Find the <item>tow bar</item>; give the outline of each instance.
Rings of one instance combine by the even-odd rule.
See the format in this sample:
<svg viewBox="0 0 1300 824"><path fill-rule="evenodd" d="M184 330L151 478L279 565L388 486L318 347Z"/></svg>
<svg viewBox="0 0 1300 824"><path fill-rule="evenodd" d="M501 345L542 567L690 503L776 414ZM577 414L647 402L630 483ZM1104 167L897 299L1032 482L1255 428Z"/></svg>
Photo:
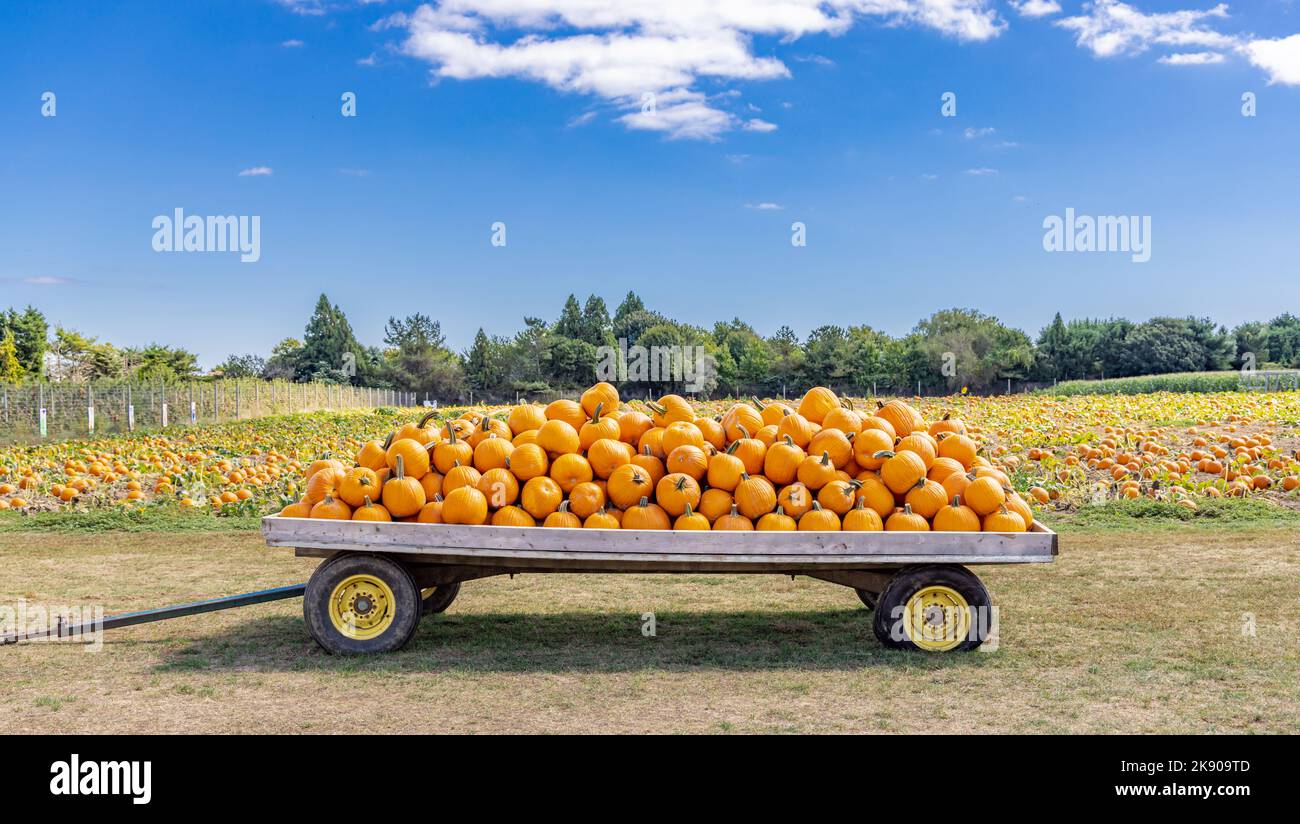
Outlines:
<svg viewBox="0 0 1300 824"><path fill-rule="evenodd" d="M106 617L100 621L93 621L76 624L65 624L61 615L53 627L42 631L19 634L15 633L0 635L0 645L14 644L21 641L52 637L71 638L97 633L102 631L175 618L218 611L303 596L306 584L299 584L196 602Z"/></svg>

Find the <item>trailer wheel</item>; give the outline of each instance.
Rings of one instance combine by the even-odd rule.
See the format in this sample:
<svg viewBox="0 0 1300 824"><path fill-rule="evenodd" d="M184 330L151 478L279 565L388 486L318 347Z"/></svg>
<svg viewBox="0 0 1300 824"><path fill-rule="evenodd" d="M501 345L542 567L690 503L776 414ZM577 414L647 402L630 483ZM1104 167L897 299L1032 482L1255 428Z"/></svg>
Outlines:
<svg viewBox="0 0 1300 824"><path fill-rule="evenodd" d="M880 595L878 605L873 617L873 630L882 644L889 648L935 652L964 651L977 648L984 640L982 629L988 622L977 620L986 616L991 602L987 590L977 576L964 567L952 565L926 565L906 568L894 575Z"/></svg>
<svg viewBox="0 0 1300 824"><path fill-rule="evenodd" d="M414 634L421 614L420 592L410 575L402 566L383 556L354 554L337 556L322 563L312 575L307 585L303 603L305 621L310 634L322 648L333 654L360 654L395 651L403 647Z"/></svg>
<svg viewBox="0 0 1300 824"><path fill-rule="evenodd" d="M855 589L855 591L862 602L869 610L876 610L880 596L880 592L874 592L864 589Z"/></svg>
<svg viewBox="0 0 1300 824"><path fill-rule="evenodd" d="M422 590L421 595L423 603L423 614L427 616L445 611L452 603L458 595L460 588L460 582L442 585Z"/></svg>

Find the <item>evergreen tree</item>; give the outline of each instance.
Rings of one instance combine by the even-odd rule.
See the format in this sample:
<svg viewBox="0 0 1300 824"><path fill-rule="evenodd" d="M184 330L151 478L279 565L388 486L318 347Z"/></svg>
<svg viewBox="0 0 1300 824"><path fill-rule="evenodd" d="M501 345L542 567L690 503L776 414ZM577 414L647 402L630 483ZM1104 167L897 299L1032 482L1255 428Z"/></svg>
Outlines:
<svg viewBox="0 0 1300 824"><path fill-rule="evenodd" d="M369 357L354 335L350 325L341 309L330 303L326 295L321 294L305 330L302 348L298 355L295 373L297 380L321 380L345 383L364 384L372 371Z"/></svg>

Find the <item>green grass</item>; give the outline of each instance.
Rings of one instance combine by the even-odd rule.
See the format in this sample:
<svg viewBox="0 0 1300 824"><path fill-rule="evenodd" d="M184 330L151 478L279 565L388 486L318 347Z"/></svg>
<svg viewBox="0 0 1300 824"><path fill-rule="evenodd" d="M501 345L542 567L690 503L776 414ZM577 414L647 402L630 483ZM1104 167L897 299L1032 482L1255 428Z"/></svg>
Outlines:
<svg viewBox="0 0 1300 824"><path fill-rule="evenodd" d="M1207 393L1212 392L1237 391L1241 389L1241 374L1236 371L1219 372L1194 372L1095 380L1079 380L1062 382L1053 387L1040 390L1035 394L1058 396L1113 394L1143 394L1157 392Z"/></svg>
<svg viewBox="0 0 1300 824"><path fill-rule="evenodd" d="M152 507L133 510L95 510L83 512L50 511L28 514L10 511L0 512L0 533L34 532L39 533L171 532L177 533L247 531L260 529L261 517L254 515L243 515L215 517L203 512L182 512L173 508Z"/></svg>
<svg viewBox="0 0 1300 824"><path fill-rule="evenodd" d="M1143 499L1107 501L1097 505L1086 505L1073 512L1043 512L1042 521L1054 530L1067 532L1101 530L1153 531L1187 528L1300 528L1300 510L1291 509L1259 498L1225 499L1204 498L1196 500L1197 509L1193 511L1172 502Z"/></svg>

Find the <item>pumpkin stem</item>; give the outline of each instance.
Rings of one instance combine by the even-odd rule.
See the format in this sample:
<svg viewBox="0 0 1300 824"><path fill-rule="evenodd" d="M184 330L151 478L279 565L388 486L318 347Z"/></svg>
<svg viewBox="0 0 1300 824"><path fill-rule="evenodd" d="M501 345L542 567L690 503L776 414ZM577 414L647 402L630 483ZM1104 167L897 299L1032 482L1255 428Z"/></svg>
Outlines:
<svg viewBox="0 0 1300 824"><path fill-rule="evenodd" d="M735 425L741 432L743 437L747 439L751 437L749 432L746 427L740 424Z"/></svg>
<svg viewBox="0 0 1300 824"><path fill-rule="evenodd" d="M882 450L873 454L873 458L877 459L884 458L886 459L895 457L897 453L889 450Z"/></svg>
<svg viewBox="0 0 1300 824"><path fill-rule="evenodd" d="M644 507L648 506L648 496L642 496L639 502L638 507Z"/></svg>
<svg viewBox="0 0 1300 824"><path fill-rule="evenodd" d="M952 508L959 508L961 505L961 500L960 495L954 495L951 504Z"/></svg>
<svg viewBox="0 0 1300 824"><path fill-rule="evenodd" d="M591 423L595 424L599 422L603 406L603 401L602 403L598 403L594 411L591 419Z"/></svg>
<svg viewBox="0 0 1300 824"><path fill-rule="evenodd" d="M734 441L726 448L725 453L728 454L734 454L739 444L739 440Z"/></svg>
<svg viewBox="0 0 1300 824"><path fill-rule="evenodd" d="M383 443L383 448L386 452L393 440L396 433L395 431L389 433L388 437L386 439Z"/></svg>
<svg viewBox="0 0 1300 824"><path fill-rule="evenodd" d="M396 457L395 474L395 479L400 479L404 478L404 459L402 455L398 454Z"/></svg>
<svg viewBox="0 0 1300 824"><path fill-rule="evenodd" d="M456 432L455 428L451 425L451 421L448 421L446 425L449 435L449 443L453 444L457 442Z"/></svg>
<svg viewBox="0 0 1300 824"><path fill-rule="evenodd" d="M767 408L757 396L751 396L751 401L760 412Z"/></svg>
<svg viewBox="0 0 1300 824"><path fill-rule="evenodd" d="M927 479L925 477L921 477L913 487L913 489L922 489L925 487Z"/></svg>
<svg viewBox="0 0 1300 824"><path fill-rule="evenodd" d="M430 420L436 416L437 412L435 411L431 411L420 419L418 426L420 428L425 428L427 424Z"/></svg>
<svg viewBox="0 0 1300 824"><path fill-rule="evenodd" d="M364 507L369 507L373 506L371 499L368 495L363 496L364 502Z"/></svg>
<svg viewBox="0 0 1300 824"><path fill-rule="evenodd" d="M676 481L675 487L679 492L684 490L686 486L688 476L684 475Z"/></svg>
<svg viewBox="0 0 1300 824"><path fill-rule="evenodd" d="M830 466L831 464L828 451L824 451L821 462L822 466Z"/></svg>

